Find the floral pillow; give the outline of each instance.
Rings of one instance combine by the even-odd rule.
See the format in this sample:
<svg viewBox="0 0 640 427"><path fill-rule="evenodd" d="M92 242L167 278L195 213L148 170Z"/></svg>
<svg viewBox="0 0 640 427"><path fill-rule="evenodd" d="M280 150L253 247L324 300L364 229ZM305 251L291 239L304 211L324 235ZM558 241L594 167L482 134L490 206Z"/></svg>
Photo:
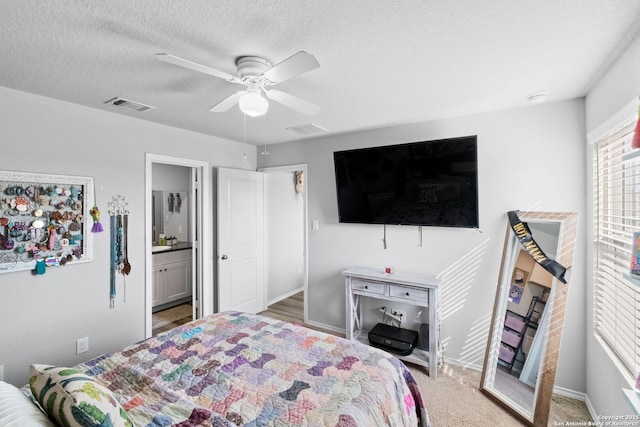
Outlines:
<svg viewBox="0 0 640 427"><path fill-rule="evenodd" d="M73 368L56 367L48 365L32 365L29 383L32 393L49 417L57 421L59 425L66 427L93 427L98 426L133 427L133 424L125 411L107 388L98 383L92 378Z"/></svg>

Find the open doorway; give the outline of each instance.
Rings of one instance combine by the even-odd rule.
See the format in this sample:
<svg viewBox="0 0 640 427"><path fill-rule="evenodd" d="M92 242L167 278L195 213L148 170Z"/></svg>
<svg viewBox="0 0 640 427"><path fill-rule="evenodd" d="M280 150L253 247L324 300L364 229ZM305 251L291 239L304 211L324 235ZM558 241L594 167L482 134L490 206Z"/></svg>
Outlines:
<svg viewBox="0 0 640 427"><path fill-rule="evenodd" d="M307 323L307 300L308 272L307 249L307 211L308 207L306 188L307 164L298 164L260 169L264 174L265 256L265 274L267 305L267 314L296 323Z"/></svg>
<svg viewBox="0 0 640 427"><path fill-rule="evenodd" d="M209 164L205 162L146 153L145 199L146 203L146 243L145 248L146 276L145 332L148 337L169 327L176 322L184 322L199 318L212 312L213 298L213 289L203 285L212 282L211 262L205 263L211 258L212 238L209 224L211 200Z"/></svg>

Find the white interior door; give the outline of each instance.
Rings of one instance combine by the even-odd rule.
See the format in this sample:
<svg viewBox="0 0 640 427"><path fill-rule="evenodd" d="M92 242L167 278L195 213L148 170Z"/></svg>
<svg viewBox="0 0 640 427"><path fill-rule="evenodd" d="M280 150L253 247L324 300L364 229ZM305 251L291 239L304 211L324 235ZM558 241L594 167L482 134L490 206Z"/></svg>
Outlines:
<svg viewBox="0 0 640 427"><path fill-rule="evenodd" d="M263 235L263 173L252 171L218 168L218 311L234 310L257 313L266 309L264 282Z"/></svg>
<svg viewBox="0 0 640 427"><path fill-rule="evenodd" d="M202 209L199 196L202 178L200 168L192 168L191 175L191 196L189 201L190 205L190 241L192 242L191 275L192 301L192 315L193 319L198 319L202 317L203 313L203 299L202 295L203 289L203 266L201 260L202 224Z"/></svg>

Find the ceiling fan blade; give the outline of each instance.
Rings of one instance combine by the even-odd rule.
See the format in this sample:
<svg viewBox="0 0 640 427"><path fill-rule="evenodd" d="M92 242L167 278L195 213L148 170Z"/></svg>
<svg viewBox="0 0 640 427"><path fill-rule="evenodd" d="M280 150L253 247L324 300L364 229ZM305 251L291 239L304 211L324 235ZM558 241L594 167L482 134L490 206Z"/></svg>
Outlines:
<svg viewBox="0 0 640 427"><path fill-rule="evenodd" d="M271 99L284 105L294 110L296 110L302 113L310 116L318 113L320 109L318 106L279 90L273 89L268 91L265 91L267 98Z"/></svg>
<svg viewBox="0 0 640 427"><path fill-rule="evenodd" d="M190 69L210 75L232 82L236 83L240 82L238 77L222 71L218 70L193 62L170 54L162 53L157 53L156 56L159 60L176 65Z"/></svg>
<svg viewBox="0 0 640 427"><path fill-rule="evenodd" d="M273 83L280 82L320 67L320 65L315 56L304 51L300 51L270 68L262 74L263 76Z"/></svg>
<svg viewBox="0 0 640 427"><path fill-rule="evenodd" d="M239 99L246 91L239 91L230 95L209 109L210 112L226 112L231 108L238 103Z"/></svg>

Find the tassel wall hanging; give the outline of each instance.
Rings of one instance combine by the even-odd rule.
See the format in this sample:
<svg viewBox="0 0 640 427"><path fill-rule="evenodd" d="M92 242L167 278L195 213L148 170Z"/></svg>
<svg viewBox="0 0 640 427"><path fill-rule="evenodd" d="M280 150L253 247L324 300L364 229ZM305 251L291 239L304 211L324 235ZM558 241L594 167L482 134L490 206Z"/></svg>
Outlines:
<svg viewBox="0 0 640 427"><path fill-rule="evenodd" d="M92 232L94 233L103 232L103 227L100 222L100 212L97 206L93 206L90 211L90 214L94 222L91 231Z"/></svg>
<svg viewBox="0 0 640 427"><path fill-rule="evenodd" d="M131 270L131 266L128 259L128 205L123 196L119 195L112 197L112 201L108 203L110 218L110 308L114 308L115 304L117 274L123 274L124 293L123 301L126 302L126 281L124 281L124 276L128 275Z"/></svg>

